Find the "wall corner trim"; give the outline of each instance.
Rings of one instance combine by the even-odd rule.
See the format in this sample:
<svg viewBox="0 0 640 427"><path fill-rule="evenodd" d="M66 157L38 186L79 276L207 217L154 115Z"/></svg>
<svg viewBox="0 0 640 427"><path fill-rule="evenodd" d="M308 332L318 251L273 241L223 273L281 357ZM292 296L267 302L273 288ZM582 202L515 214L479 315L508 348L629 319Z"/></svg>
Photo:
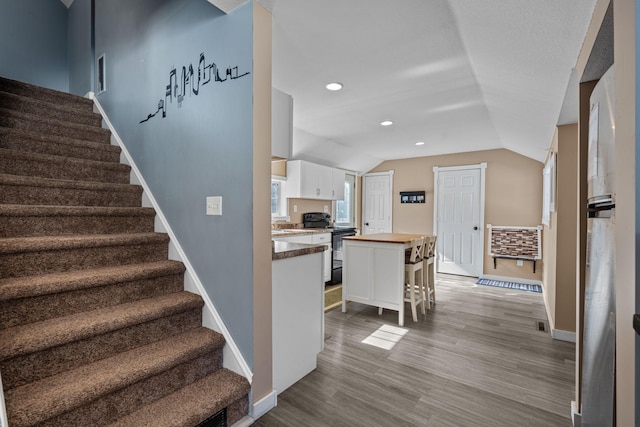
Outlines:
<svg viewBox="0 0 640 427"><path fill-rule="evenodd" d="M147 197L156 213L156 218L160 220L162 226L170 239L170 249L174 249L179 259L186 266L185 287L190 281L192 286L189 290L200 295L204 299L203 316L203 324L222 334L226 341L224 350L223 366L245 377L251 384L253 374L229 331L205 290L203 285L186 255L163 213L140 172L103 108L96 97L94 92L88 92L85 97L92 100L96 111L101 115L105 125L112 132L112 143L115 141L122 151L127 163L131 168L132 180L137 179L143 190L143 198Z"/></svg>

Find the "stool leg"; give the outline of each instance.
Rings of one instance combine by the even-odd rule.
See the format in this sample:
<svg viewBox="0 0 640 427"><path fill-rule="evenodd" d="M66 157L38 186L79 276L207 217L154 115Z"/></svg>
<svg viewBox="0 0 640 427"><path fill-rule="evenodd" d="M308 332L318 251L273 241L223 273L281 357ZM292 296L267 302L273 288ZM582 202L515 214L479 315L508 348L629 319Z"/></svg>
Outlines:
<svg viewBox="0 0 640 427"><path fill-rule="evenodd" d="M421 312L424 316L426 313L425 309L424 286L424 271L421 267L421 269L417 271L419 272L420 276L418 291L420 296L421 301Z"/></svg>

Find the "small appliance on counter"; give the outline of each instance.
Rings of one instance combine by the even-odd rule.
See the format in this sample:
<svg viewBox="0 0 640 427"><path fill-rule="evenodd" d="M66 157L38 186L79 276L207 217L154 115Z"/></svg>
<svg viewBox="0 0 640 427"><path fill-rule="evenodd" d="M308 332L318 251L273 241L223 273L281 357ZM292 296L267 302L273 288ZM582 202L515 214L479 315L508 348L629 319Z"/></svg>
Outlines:
<svg viewBox="0 0 640 427"><path fill-rule="evenodd" d="M332 222L330 214L323 212L310 212L303 214L303 224L304 228L324 229L330 229L332 233L332 268L331 281L326 284L338 284L342 282L343 247L342 242L343 237L352 236L356 235L355 227L343 226L339 226L331 227Z"/></svg>

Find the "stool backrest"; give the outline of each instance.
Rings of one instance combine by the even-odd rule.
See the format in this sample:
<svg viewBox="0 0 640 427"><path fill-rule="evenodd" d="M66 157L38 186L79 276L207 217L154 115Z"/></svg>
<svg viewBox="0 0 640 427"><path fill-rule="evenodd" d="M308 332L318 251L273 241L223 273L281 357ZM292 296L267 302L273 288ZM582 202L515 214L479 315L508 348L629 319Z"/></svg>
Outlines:
<svg viewBox="0 0 640 427"><path fill-rule="evenodd" d="M420 237L422 238L417 238L411 239L411 243L410 252L408 259L407 260L405 256L405 263L415 264L416 263L421 262L424 257L425 249L425 237Z"/></svg>
<svg viewBox="0 0 640 427"><path fill-rule="evenodd" d="M426 240L425 247L426 245L425 253L425 257L428 258L435 257L437 236L433 235L429 236L426 236Z"/></svg>

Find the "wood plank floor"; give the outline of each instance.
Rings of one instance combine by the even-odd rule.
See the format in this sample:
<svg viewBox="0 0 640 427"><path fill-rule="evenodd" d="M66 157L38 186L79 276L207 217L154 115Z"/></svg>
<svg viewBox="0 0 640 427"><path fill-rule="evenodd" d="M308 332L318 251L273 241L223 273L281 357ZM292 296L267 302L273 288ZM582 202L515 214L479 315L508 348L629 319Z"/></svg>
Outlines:
<svg viewBox="0 0 640 427"><path fill-rule="evenodd" d="M428 426L510 426L570 426L570 403L574 395L574 344L551 339L549 333L536 330L537 321L546 319L542 294L476 285L474 279L440 274L436 285L438 304L433 311L413 322L407 308L403 336L397 335L397 312L387 310L379 317L376 308L350 302L346 315L339 308L325 314L325 349L319 356L317 369L278 396L278 406L256 421L255 426ZM392 349L384 349L361 342L385 324L392 332L378 331L384 344L400 339Z"/></svg>

